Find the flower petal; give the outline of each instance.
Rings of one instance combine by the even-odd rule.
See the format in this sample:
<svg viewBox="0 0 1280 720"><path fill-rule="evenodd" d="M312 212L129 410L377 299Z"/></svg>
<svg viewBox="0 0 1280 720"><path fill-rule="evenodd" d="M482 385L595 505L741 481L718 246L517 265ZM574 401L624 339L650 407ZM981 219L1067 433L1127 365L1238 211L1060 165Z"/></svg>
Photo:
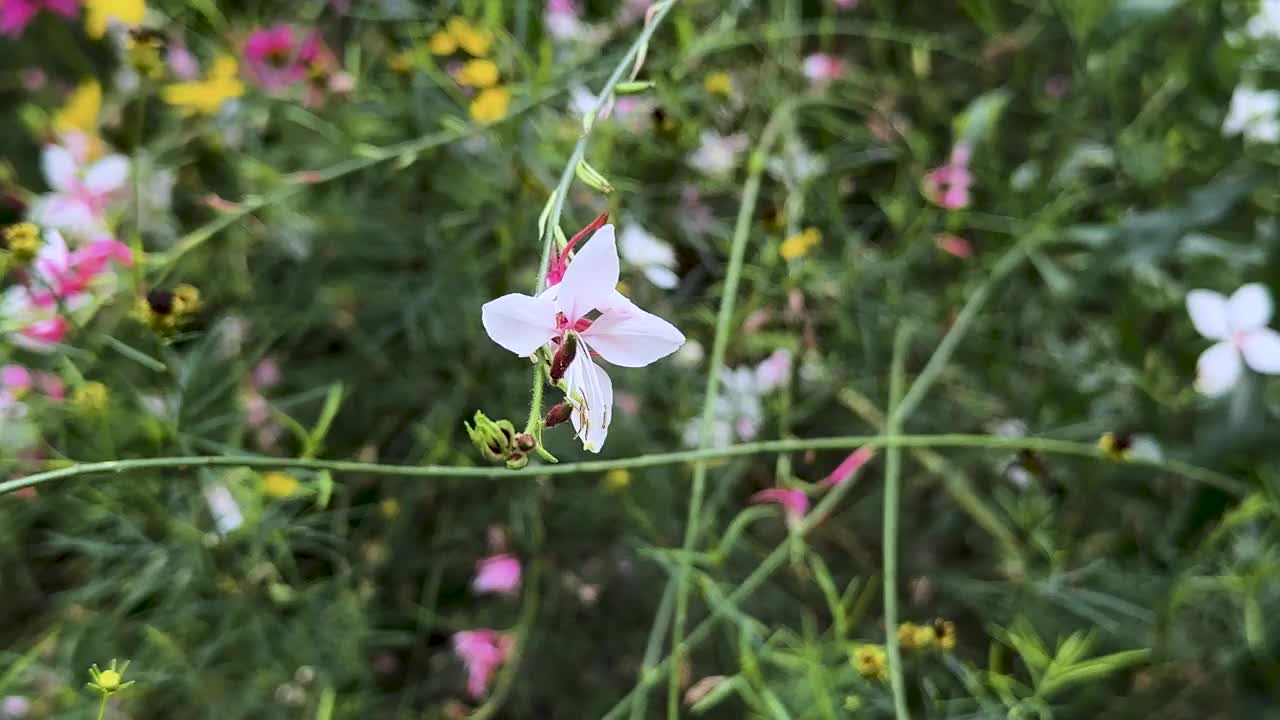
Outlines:
<svg viewBox="0 0 1280 720"><path fill-rule="evenodd" d="M685 338L681 332L668 322L629 303L625 305L615 304L598 318L581 335L588 340L592 348L609 362L625 367L643 367L676 351L684 344Z"/></svg>
<svg viewBox="0 0 1280 720"><path fill-rule="evenodd" d="M74 184L78 168L75 159L70 151L60 145L46 145L42 151L41 166L50 187L57 191L67 190Z"/></svg>
<svg viewBox="0 0 1280 720"><path fill-rule="evenodd" d="M1224 340L1230 335L1228 301L1224 296L1214 291L1199 289L1189 291L1186 297L1186 306L1194 327L1203 337L1213 340Z"/></svg>
<svg viewBox="0 0 1280 720"><path fill-rule="evenodd" d="M668 268L663 266L653 265L644 268L644 273L646 277L652 284L661 289L674 289L679 283L679 277L675 272Z"/></svg>
<svg viewBox="0 0 1280 720"><path fill-rule="evenodd" d="M620 269L613 225L605 225L593 235L574 256L561 282L557 286L557 305L571 325L592 310L605 306L618 284Z"/></svg>
<svg viewBox="0 0 1280 720"><path fill-rule="evenodd" d="M568 388L570 401L575 407L570 419L585 449L591 452L598 453L604 444L612 414L613 392L611 380L604 370L591 361L589 349L584 343L566 372L565 378Z"/></svg>
<svg viewBox="0 0 1280 720"><path fill-rule="evenodd" d="M486 303L482 308L482 322L490 338L506 349L521 356L529 356L557 334L555 303L546 298L537 298L518 293L512 293Z"/></svg>
<svg viewBox="0 0 1280 720"><path fill-rule="evenodd" d="M1270 321L1272 314L1272 300L1268 289L1260 283L1251 283L1241 287L1234 292L1228 302L1228 323L1231 331L1246 332L1265 327Z"/></svg>
<svg viewBox="0 0 1280 720"><path fill-rule="evenodd" d="M1247 334L1243 339L1240 350L1247 365L1257 372L1268 374L1280 374L1280 334L1268 328L1264 328Z"/></svg>
<svg viewBox="0 0 1280 720"><path fill-rule="evenodd" d="M1242 371L1241 355L1230 342L1220 342L1206 349L1200 356L1197 363L1197 374L1196 389L1203 394L1212 397L1220 396L1232 388L1238 380Z"/></svg>
<svg viewBox="0 0 1280 720"><path fill-rule="evenodd" d="M115 192L123 188L128 178L130 167L129 159L121 155L110 155L100 160L88 169L85 176L85 186L91 192L97 194L105 194Z"/></svg>

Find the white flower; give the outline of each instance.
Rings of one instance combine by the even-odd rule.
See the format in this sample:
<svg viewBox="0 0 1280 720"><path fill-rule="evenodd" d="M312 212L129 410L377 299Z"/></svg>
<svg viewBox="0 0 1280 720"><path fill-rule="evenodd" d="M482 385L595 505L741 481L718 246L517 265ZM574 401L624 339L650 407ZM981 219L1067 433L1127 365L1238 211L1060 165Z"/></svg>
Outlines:
<svg viewBox="0 0 1280 720"><path fill-rule="evenodd" d="M637 307L616 289L620 270L613 225L606 225L596 232L574 257L560 282L537 297L516 293L505 295L483 305L482 321L487 333L499 345L521 356L530 356L545 346L553 350L571 334L577 336L577 349L565 375L569 400L575 407L571 420L587 451L599 452L605 440L612 412L613 392L610 376L592 361L593 352L611 363L625 367L643 367L676 351L685 341L683 334L670 323Z"/></svg>
<svg viewBox="0 0 1280 720"><path fill-rule="evenodd" d="M1243 364L1260 373L1280 374L1280 334L1268 328L1273 309L1270 293L1262 284L1246 284L1234 292L1229 299L1216 292L1199 289L1188 292L1186 305L1194 327L1205 338L1218 341L1200 355L1197 365L1197 389L1207 396L1219 396L1231 389L1242 375Z"/></svg>
<svg viewBox="0 0 1280 720"><path fill-rule="evenodd" d="M65 145L46 145L42 153L41 162L43 171L53 192L40 198L33 210L33 218L38 224L62 230L77 237L85 237L106 233L107 212L125 190L130 170L129 158L118 154L108 155L92 163L87 162L88 149L86 143L72 142L69 137Z"/></svg>
<svg viewBox="0 0 1280 720"><path fill-rule="evenodd" d="M1227 116L1224 121L1222 131L1227 136L1243 134L1246 139L1255 142L1275 143L1280 141L1280 94L1276 91L1260 91L1241 84L1234 91Z"/></svg>
<svg viewBox="0 0 1280 720"><path fill-rule="evenodd" d="M787 144L784 154L770 158L767 168L770 174L780 181L793 181L803 186L826 171L826 161L820 156L813 154L801 142L793 142Z"/></svg>
<svg viewBox="0 0 1280 720"><path fill-rule="evenodd" d="M676 256L671 246L655 237L638 224L630 223L622 232L618 242L622 258L641 269L649 281L659 288L668 289L674 288L680 280L674 271L676 264Z"/></svg>
<svg viewBox="0 0 1280 720"><path fill-rule="evenodd" d="M779 349L755 367L723 368L720 375L721 391L715 402L709 447L725 447L732 443L735 436L741 441L749 441L755 438L765 417L763 400L765 396L785 383L790 375L792 356L789 350ZM697 416L686 425L684 440L688 446L698 447L702 438L702 419Z"/></svg>
<svg viewBox="0 0 1280 720"><path fill-rule="evenodd" d="M1280 39L1280 0L1261 0L1258 14L1252 17L1247 25L1247 31L1250 36L1256 39L1275 38Z"/></svg>
<svg viewBox="0 0 1280 720"><path fill-rule="evenodd" d="M690 165L706 175L723 177L728 175L737 167L741 153L746 149L748 141L746 135L739 133L727 137L710 130L703 130L700 135L700 147L689 159Z"/></svg>

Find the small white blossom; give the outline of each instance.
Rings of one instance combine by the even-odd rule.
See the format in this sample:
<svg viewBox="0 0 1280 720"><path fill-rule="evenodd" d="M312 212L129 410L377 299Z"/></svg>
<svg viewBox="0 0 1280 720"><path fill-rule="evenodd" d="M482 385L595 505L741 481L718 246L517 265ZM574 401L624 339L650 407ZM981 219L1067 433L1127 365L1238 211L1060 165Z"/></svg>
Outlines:
<svg viewBox="0 0 1280 720"><path fill-rule="evenodd" d="M1280 375L1280 334L1267 327L1273 312L1271 295L1264 285L1254 283L1242 286L1228 298L1214 291L1198 289L1187 293L1186 305L1194 327L1205 338L1217 342L1202 353L1198 359L1196 388L1207 396L1220 396L1233 388L1241 376L1245 365L1260 373Z"/></svg>
<svg viewBox="0 0 1280 720"><path fill-rule="evenodd" d="M1280 91L1261 91L1241 84L1236 88L1233 94L1227 116L1224 121L1222 129L1224 135L1229 136L1242 135L1251 142L1272 143L1280 142Z"/></svg>

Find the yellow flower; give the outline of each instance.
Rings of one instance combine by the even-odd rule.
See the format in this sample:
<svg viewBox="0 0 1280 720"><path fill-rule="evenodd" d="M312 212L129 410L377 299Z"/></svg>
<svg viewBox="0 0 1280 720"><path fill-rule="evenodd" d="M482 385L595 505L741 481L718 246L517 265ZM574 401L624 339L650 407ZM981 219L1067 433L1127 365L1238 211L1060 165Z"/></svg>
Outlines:
<svg viewBox="0 0 1280 720"><path fill-rule="evenodd" d="M494 87L499 82L499 69L495 63L487 59L473 59L464 64L458 74L457 78L460 84L474 87L480 89Z"/></svg>
<svg viewBox="0 0 1280 720"><path fill-rule="evenodd" d="M897 633L899 647L904 650L911 650L918 649L916 642L918 628L915 624L908 622L904 622L899 625Z"/></svg>
<svg viewBox="0 0 1280 720"><path fill-rule="evenodd" d="M459 47L472 56L481 57L487 55L492 43L492 35L489 31L476 28L463 18L453 17L447 23L446 30Z"/></svg>
<svg viewBox="0 0 1280 720"><path fill-rule="evenodd" d="M90 80L79 85L68 97L66 103L56 114L53 121L53 129L59 133L77 131L89 136L96 135L102 100L102 87L96 80Z"/></svg>
<svg viewBox="0 0 1280 720"><path fill-rule="evenodd" d="M450 55L457 51L458 43L450 33L444 30L433 33L428 42L429 51L434 55Z"/></svg>
<svg viewBox="0 0 1280 720"><path fill-rule="evenodd" d="M784 240L779 249L780 255L786 260L793 260L807 255L813 247L821 241L822 237L820 230L811 227L798 234L792 236Z"/></svg>
<svg viewBox="0 0 1280 720"><path fill-rule="evenodd" d="M511 93L507 88L500 86L481 90L472 101L469 110L472 119L482 124L490 124L498 121L505 117L511 100Z"/></svg>
<svg viewBox="0 0 1280 720"><path fill-rule="evenodd" d="M914 647L923 650L932 648L937 641L937 637L932 626L928 625L915 627Z"/></svg>
<svg viewBox="0 0 1280 720"><path fill-rule="evenodd" d="M300 486L299 480L291 474L279 471L273 471L263 475L261 479L261 487L263 494L269 497L280 499L287 498L296 493Z"/></svg>
<svg viewBox="0 0 1280 720"><path fill-rule="evenodd" d="M950 651L955 648L957 641L957 635L955 623L951 621L945 620L939 618L934 621L933 626L933 630L938 648L944 651Z"/></svg>
<svg viewBox="0 0 1280 720"><path fill-rule="evenodd" d="M614 491L620 490L627 487L631 480L630 472L624 468L617 468L609 471L605 476L604 481L607 488Z"/></svg>
<svg viewBox="0 0 1280 720"><path fill-rule="evenodd" d="M164 101L178 108L184 116L200 113L207 114L215 114L227 100L241 96L244 92L244 85L237 79L238 63L232 56L220 55L215 59L206 80L177 83L166 86L163 91Z"/></svg>
<svg viewBox="0 0 1280 720"><path fill-rule="evenodd" d="M138 26L143 22L146 11L145 0L85 0L86 14L86 31L91 38L101 38L106 34L108 27L112 21L128 26Z"/></svg>
<svg viewBox="0 0 1280 720"><path fill-rule="evenodd" d="M4 246L19 264L29 262L36 257L42 244L39 229L36 225L28 222L23 222L5 227L0 235Z"/></svg>
<svg viewBox="0 0 1280 720"><path fill-rule="evenodd" d="M734 88L732 79L728 73L721 71L717 71L707 75L704 80L704 89L711 94L727 97L732 94Z"/></svg>
<svg viewBox="0 0 1280 720"><path fill-rule="evenodd" d="M1122 462L1131 459L1133 441L1131 435L1127 433L1105 432L1099 439L1097 445L1102 454L1113 461Z"/></svg>
<svg viewBox="0 0 1280 720"><path fill-rule="evenodd" d="M388 57L388 64L392 71L401 74L407 74L412 70L414 63L414 57L412 51L400 51L394 53Z"/></svg>
<svg viewBox="0 0 1280 720"><path fill-rule="evenodd" d="M865 644L858 647L855 652L854 661L855 669L864 677L870 679L884 679L887 675L887 656L883 647L878 645Z"/></svg>

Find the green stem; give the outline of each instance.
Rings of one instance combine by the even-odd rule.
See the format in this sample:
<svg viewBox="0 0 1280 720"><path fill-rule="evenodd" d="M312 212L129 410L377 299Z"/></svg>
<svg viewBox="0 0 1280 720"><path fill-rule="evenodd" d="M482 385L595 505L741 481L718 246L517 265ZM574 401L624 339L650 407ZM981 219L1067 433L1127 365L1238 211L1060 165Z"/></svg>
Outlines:
<svg viewBox="0 0 1280 720"><path fill-rule="evenodd" d="M887 450L886 455L882 529L884 614L886 645L895 713L897 720L909 720L897 633L898 620L897 593L897 552L900 481L901 448L891 446ZM886 431L889 438L896 438L901 432L903 413L898 412L903 395L905 355L908 347L910 332L909 326L903 325L897 332L894 343L890 382L889 415Z"/></svg>
<svg viewBox="0 0 1280 720"><path fill-rule="evenodd" d="M719 374L724 361L734 313L738 286L756 203L769 153L795 103L789 101L778 108L765 126L759 145L753 152L732 239L729 262L719 310L705 387L701 422L700 449L707 449L711 440L719 389ZM676 579L676 608L672 638L673 660L671 664L667 700L667 718L679 718L680 671L685 650L683 639L687 619L692 550L697 541L706 487L707 465L704 461L695 463L682 548L682 559Z"/></svg>
<svg viewBox="0 0 1280 720"><path fill-rule="evenodd" d="M102 695L97 716L97 720L104 720L109 694L104 692Z"/></svg>
<svg viewBox="0 0 1280 720"><path fill-rule="evenodd" d="M511 470L499 467L465 467L441 465L402 465L336 460L284 458L258 455L186 456L118 460L76 464L1 482L0 495L62 479L104 474L119 475L146 469L188 469L208 467L286 468L290 469L408 477L515 479L558 475L596 474L618 469L632 469L689 463L780 452L798 453L813 450L848 450L860 447L947 448L966 448L1008 451L1026 449L1040 452L1107 460L1094 444L1035 437L1014 438L971 434L939 434L935 435L864 435L760 441L715 448L651 454L613 460L596 460ZM1157 469L1243 497L1251 491L1250 486L1230 476L1182 461L1157 459L1133 458L1126 465Z"/></svg>

